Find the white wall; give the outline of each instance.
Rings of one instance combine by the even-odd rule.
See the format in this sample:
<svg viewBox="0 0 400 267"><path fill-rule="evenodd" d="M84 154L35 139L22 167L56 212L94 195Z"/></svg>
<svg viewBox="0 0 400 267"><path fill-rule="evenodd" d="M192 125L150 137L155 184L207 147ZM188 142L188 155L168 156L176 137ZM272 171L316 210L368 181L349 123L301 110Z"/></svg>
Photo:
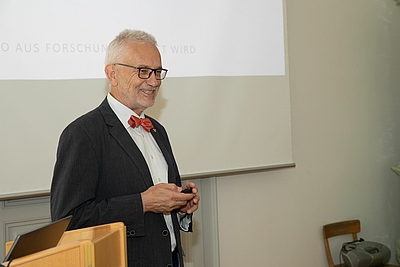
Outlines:
<svg viewBox="0 0 400 267"><path fill-rule="evenodd" d="M300 0L287 0L288 37L291 91L293 154L296 168L268 172L217 178L220 267L243 266L328 266L325 258L321 228L323 224L348 219L357 218L362 221L361 238L386 244L395 253L394 242L400 235L400 178L389 169L400 161L400 8L391 0L340 0L334 1Z"/></svg>

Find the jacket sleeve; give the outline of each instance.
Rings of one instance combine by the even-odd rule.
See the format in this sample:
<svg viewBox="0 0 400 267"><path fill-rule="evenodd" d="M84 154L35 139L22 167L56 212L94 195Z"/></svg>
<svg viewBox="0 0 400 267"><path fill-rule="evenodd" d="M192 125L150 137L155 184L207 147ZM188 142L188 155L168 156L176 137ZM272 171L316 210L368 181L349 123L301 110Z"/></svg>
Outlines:
<svg viewBox="0 0 400 267"><path fill-rule="evenodd" d="M51 188L50 203L52 220L56 220L69 215L73 215L69 229L73 229L120 221L124 222L128 230L133 228L137 236L144 235L144 221L143 206L140 193L111 196L107 198L98 196L98 185L102 175L102 162L103 158L99 151L99 146L83 124L72 123L62 133L57 151L57 158L54 170Z"/></svg>

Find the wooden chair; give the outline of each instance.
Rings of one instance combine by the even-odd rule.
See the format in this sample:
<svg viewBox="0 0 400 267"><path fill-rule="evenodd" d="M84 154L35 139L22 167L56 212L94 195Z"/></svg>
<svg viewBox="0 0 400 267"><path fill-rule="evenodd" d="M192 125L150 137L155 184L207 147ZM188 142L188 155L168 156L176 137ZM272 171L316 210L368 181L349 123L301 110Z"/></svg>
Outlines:
<svg viewBox="0 0 400 267"><path fill-rule="evenodd" d="M323 233L325 249L327 259L329 267L333 267L346 266L344 263L335 265L333 261L331 253L328 239L335 236L344 235L352 235L353 241L358 239L357 235L360 231L360 220L348 220L350 221L345 221L328 224L323 226ZM385 264L384 267L400 267L397 265Z"/></svg>

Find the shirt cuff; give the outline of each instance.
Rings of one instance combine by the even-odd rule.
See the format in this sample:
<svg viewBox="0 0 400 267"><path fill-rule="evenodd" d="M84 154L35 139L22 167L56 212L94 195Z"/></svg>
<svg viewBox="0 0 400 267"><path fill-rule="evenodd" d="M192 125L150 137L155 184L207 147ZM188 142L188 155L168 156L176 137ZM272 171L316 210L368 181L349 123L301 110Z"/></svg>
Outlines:
<svg viewBox="0 0 400 267"><path fill-rule="evenodd" d="M180 220L180 227L182 231L187 232L192 232L192 214L187 214L179 212L180 213L178 213L181 219Z"/></svg>

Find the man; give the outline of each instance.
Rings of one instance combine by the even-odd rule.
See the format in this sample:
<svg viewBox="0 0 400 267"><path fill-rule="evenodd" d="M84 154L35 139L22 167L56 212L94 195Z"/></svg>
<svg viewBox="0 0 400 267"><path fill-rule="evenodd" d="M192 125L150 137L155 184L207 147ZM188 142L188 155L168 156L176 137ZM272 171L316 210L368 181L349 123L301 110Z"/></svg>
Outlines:
<svg viewBox="0 0 400 267"><path fill-rule="evenodd" d="M111 42L107 50L105 72L109 81L111 90L100 106L79 118L66 127L60 137L51 189L51 213L53 221L69 215L73 215L69 229L73 229L121 221L125 224L127 231L127 245L129 266L183 266L181 245L179 229L191 232L191 215L198 207L199 202L198 189L194 183L189 182L182 186L177 166L167 134L163 126L155 120L144 115L144 111L153 105L162 81L168 71L162 68L161 59L154 37L142 31L124 30ZM191 189L191 193L181 193L185 189Z"/></svg>

